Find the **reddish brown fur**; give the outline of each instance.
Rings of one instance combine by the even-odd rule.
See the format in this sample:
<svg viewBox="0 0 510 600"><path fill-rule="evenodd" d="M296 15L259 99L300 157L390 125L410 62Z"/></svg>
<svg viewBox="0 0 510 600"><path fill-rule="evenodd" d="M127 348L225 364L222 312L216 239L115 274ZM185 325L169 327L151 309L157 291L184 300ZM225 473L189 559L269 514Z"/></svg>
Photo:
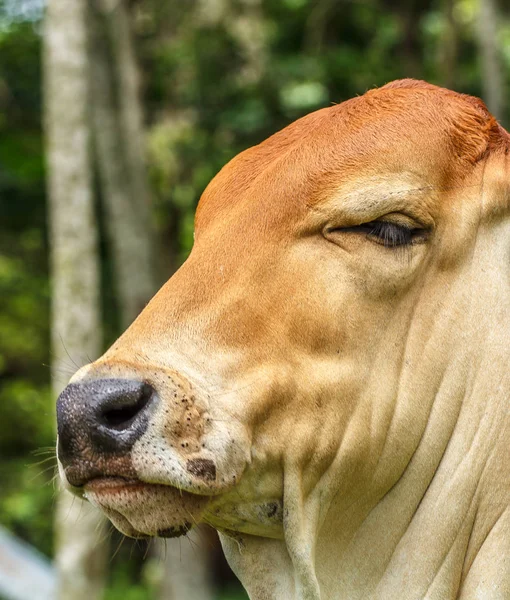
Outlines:
<svg viewBox="0 0 510 600"><path fill-rule="evenodd" d="M445 170L443 183L448 186L491 151L509 151L510 135L500 126L480 99L441 88L422 81L403 79L369 91L365 95L310 114L298 120L260 144L243 152L226 165L204 192L196 217L197 233L201 228L202 222L209 220L248 193L264 198L271 197L274 202L310 201L321 184L320 198L324 196L324 183L328 178L338 186L338 172L331 172L331 157L345 173L360 167L360 162L374 152L393 148L397 132L401 137L402 147L416 144L417 128L429 130L431 136L437 131L444 132L453 160L438 167Z"/></svg>

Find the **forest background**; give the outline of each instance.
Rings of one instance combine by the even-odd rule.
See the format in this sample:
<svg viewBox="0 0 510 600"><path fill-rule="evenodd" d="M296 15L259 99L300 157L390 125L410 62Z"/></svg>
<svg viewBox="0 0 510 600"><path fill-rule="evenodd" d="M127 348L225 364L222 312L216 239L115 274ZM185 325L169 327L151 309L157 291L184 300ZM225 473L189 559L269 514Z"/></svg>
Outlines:
<svg viewBox="0 0 510 600"><path fill-rule="evenodd" d="M90 0L86 28L91 39L88 58L93 76L90 131L92 151L90 184L99 262L97 292L100 350L109 346L149 297L132 297L129 278L143 278L143 260L151 261L151 277L142 293L148 296L184 261L192 245L194 209L207 183L230 158L308 112L349 98L394 79L413 76L483 98L504 126L509 126L510 109L505 102L510 90L510 3L490 0ZM61 524L53 518L57 492L52 481L55 460L44 452L55 445L54 414L55 392L88 357L56 332L51 343L51 297L56 285L50 276L51 210L47 190L48 169L53 168L45 146L43 98L48 98L48 69L43 60L46 29L44 0L0 0L0 524L51 559L65 542L65 536L54 536ZM126 541L112 557L121 537L113 531L109 549L103 549L98 588L83 597L132 600L179 597L163 591L165 553ZM204 531L193 543L197 563L205 560L210 598L245 598L221 558L212 534ZM134 231L133 261L142 260L140 271L128 260L111 223L128 228L118 203L123 177L135 177L129 186L139 193L132 199L144 231ZM134 157L120 150L116 135L139 136ZM104 126L112 113L125 116L124 133ZM106 545L97 535L93 544ZM65 106L59 116L65 124ZM114 136L105 140L105 130Z"/></svg>

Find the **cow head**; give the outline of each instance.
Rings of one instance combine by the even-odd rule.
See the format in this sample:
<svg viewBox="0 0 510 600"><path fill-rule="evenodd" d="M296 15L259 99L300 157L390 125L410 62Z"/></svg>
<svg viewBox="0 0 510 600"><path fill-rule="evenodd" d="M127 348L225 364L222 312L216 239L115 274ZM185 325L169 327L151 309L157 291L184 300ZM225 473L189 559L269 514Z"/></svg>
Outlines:
<svg viewBox="0 0 510 600"><path fill-rule="evenodd" d="M62 478L68 487L100 507L120 530L131 536L178 536L202 520L218 528L229 560L254 598L351 598L455 598L458 591L478 585L476 567L502 515L508 514L509 470L503 459L508 440L508 375L510 307L509 137L479 100L408 79L308 115L230 162L213 180L202 197L196 214L194 247L187 261L159 292L132 325L100 359L80 370L58 400L59 459ZM496 565L489 549L486 562Z"/></svg>

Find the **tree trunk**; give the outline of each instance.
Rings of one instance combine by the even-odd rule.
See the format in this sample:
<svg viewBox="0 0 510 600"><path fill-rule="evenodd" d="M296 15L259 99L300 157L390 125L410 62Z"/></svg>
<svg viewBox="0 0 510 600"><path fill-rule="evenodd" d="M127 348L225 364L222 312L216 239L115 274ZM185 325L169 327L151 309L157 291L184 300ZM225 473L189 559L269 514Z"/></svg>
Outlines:
<svg viewBox="0 0 510 600"><path fill-rule="evenodd" d="M441 75L441 84L447 88L455 88L455 81L457 57L457 25L454 12L455 0L443 0L443 10L445 22L445 30L440 44L439 55L438 71Z"/></svg>
<svg viewBox="0 0 510 600"><path fill-rule="evenodd" d="M152 241L154 234L149 214L150 198L145 167L145 136L138 85L139 80L126 8L121 1L97 0L91 6L90 39L92 106L96 155L102 190L102 198L106 215L106 225L113 254L114 269L123 328L127 327L155 292L157 287L152 256ZM162 599L212 600L213 594L206 558L198 547L190 558L189 540L167 540L156 542L153 552L162 564L158 597ZM180 562L181 549L188 561Z"/></svg>
<svg viewBox="0 0 510 600"><path fill-rule="evenodd" d="M158 541L156 551L160 557L163 571L160 583L158 597L162 600L213 600L216 596L213 589L209 556L211 549L205 541L206 531L201 536L197 529L193 529L185 538L162 540Z"/></svg>
<svg viewBox="0 0 510 600"><path fill-rule="evenodd" d="M319 0L311 6L305 26L304 35L304 47L306 51L318 55L322 52L325 39L327 25L331 13L335 7L335 0Z"/></svg>
<svg viewBox="0 0 510 600"><path fill-rule="evenodd" d="M261 0L239 0L238 5L238 13L232 15L228 28L231 34L238 44L244 59L244 65L239 74L239 82L244 85L253 85L262 80L266 70L268 59L268 44L266 28L264 21Z"/></svg>
<svg viewBox="0 0 510 600"><path fill-rule="evenodd" d="M199 28L204 26L209 27L223 23L226 29L238 45L244 63L238 75L239 84L246 85L257 84L264 77L268 60L268 50L267 27L264 21L263 5L262 0L238 0L234 2L230 0L199 0L193 13L194 25Z"/></svg>
<svg viewBox="0 0 510 600"><path fill-rule="evenodd" d="M102 14L105 29L109 38L111 57L103 49L102 58L96 53L103 70L110 78L110 84L103 85L103 93L108 94L108 98L100 98L101 91L98 85L94 100L103 105L102 117L110 121L111 143L116 142L117 148L111 148L119 170L124 169L124 201L116 203L116 208L111 205L109 210L117 213L122 208L127 213L123 223L130 231L121 231L122 225L112 238L128 233L132 236L130 242L132 260L124 260L119 255L117 264L121 302L124 306L124 325L129 324L155 292L156 285L153 250L153 233L151 219L151 198L146 169L145 134L142 105L140 95L140 79L134 46L129 14L124 0L97 0L96 6ZM115 202L117 195L109 193L110 203ZM111 81L117 81L117 90L112 90ZM133 293L137 294L138 300L132 297ZM128 269L129 273L123 273L123 269ZM115 228L115 223L111 221L111 226ZM132 279L136 272L136 282Z"/></svg>
<svg viewBox="0 0 510 600"><path fill-rule="evenodd" d="M480 64L483 88L483 98L491 112L500 120L503 116L503 93L504 87L500 53L498 45L498 9L496 0L479 0L479 13L477 21L477 27L478 41L480 48Z"/></svg>
<svg viewBox="0 0 510 600"><path fill-rule="evenodd" d="M140 216L146 211L139 206L148 203L148 197L138 196L140 187L146 188L146 182L141 187L138 183L146 177L143 163L133 165L126 149L142 143L138 137L131 139L123 126L123 120L119 117L118 98L122 92L114 88L114 82L119 80L114 71L105 19L98 3L91 3L90 38L92 106L97 165L101 182L103 206L106 214L106 227L112 251L118 302L120 307L122 329L128 327L155 292L157 287L152 256L152 230L149 215ZM111 40L112 44L116 44L117 40ZM117 63L118 70L122 70Z"/></svg>
<svg viewBox="0 0 510 600"><path fill-rule="evenodd" d="M45 113L52 284L52 375L54 394L58 395L62 388L60 381L62 369L68 368L68 360L78 361L82 364L98 356L101 348L101 329L99 305L99 263L94 215L89 151L88 102L88 64L86 46L86 0L67 2L48 0L45 27ZM58 572L58 599L93 600L102 596L106 545L98 542L104 535L105 520L99 512L80 500L71 498L67 492L61 492L58 499L55 525L56 529L56 564Z"/></svg>
<svg viewBox="0 0 510 600"><path fill-rule="evenodd" d="M121 120L126 143L129 142L126 149L126 157L135 190L139 214L148 216L150 212L150 195L145 166L145 144L143 112L140 100L140 76L134 46L130 20L125 0L100 0L106 15L112 42L112 49L116 67L119 89L119 100Z"/></svg>

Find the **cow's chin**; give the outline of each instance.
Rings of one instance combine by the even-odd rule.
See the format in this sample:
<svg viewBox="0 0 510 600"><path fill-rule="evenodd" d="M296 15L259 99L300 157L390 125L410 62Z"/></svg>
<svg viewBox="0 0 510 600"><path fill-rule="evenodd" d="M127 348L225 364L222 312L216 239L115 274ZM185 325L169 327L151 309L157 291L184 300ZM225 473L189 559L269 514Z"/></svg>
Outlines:
<svg viewBox="0 0 510 600"><path fill-rule="evenodd" d="M92 480L85 485L83 496L103 511L117 529L127 536L138 538L145 537L176 537L187 533L199 521L210 499L205 496L200 496L179 490L174 487L115 477L100 477Z"/></svg>

